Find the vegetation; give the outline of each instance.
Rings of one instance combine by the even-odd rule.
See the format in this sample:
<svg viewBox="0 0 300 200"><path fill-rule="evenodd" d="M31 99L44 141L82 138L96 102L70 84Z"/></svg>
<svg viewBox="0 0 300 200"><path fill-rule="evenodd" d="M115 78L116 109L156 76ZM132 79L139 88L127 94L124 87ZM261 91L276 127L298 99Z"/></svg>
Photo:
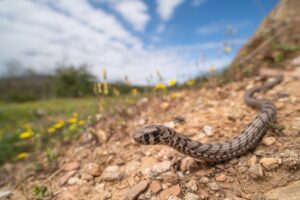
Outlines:
<svg viewBox="0 0 300 200"><path fill-rule="evenodd" d="M43 149L48 142L52 140L56 140L62 142L67 141L78 133L82 132L86 125L92 122L94 116L101 111L107 114L114 114L118 105L128 106L136 101L136 97L128 95L120 98L111 97L107 97L99 99L94 97L53 99L22 103L10 103L4 102L0 103L0 163L12 158L15 160L23 159L29 156L28 153L33 150Z"/></svg>

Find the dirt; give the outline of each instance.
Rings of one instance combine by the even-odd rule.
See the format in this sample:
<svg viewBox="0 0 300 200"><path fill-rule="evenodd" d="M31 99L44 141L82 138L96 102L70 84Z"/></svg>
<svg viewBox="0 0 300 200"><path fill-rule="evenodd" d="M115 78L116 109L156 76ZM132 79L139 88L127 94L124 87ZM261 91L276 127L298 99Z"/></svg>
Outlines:
<svg viewBox="0 0 300 200"><path fill-rule="evenodd" d="M7 163L1 166L0 197L2 193L8 199L36 199L37 195L33 195L32 188L46 186L47 190L43 198L50 199L174 199L264 199L266 192L289 185L300 180L300 145L300 68L296 67L291 71L279 71L261 70L261 75L273 73L284 73L284 81L273 89L257 96L273 100L278 108L278 124L284 126L285 130L269 130L264 139L255 150L245 155L227 162L215 165L196 164L194 160L179 153L166 146L141 146L133 141L132 136L137 129L146 124L164 124L170 126L196 140L203 142L221 142L237 136L240 132L256 115L257 111L245 105L243 98L244 91L251 86L261 84L259 77L254 77L213 89L205 88L198 88L178 92L176 96L169 94L148 98L143 98L134 106L130 108L120 117L100 117L98 123L91 127L76 140L69 144L55 146L58 153L56 160L49 164L45 155L39 155L34 159L24 161L16 163ZM37 163L41 165L41 169L37 168ZM4 192L12 192L8 196Z"/></svg>

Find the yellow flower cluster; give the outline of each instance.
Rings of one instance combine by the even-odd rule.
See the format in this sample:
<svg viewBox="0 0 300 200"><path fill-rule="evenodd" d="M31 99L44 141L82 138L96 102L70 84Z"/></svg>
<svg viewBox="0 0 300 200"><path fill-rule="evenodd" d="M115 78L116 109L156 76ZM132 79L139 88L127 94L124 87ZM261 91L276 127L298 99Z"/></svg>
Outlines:
<svg viewBox="0 0 300 200"><path fill-rule="evenodd" d="M72 124L77 123L78 119L77 121L78 115L77 111L76 113L75 111L72 115L73 116L69 118L68 121L71 125Z"/></svg>
<svg viewBox="0 0 300 200"><path fill-rule="evenodd" d="M194 85L196 81L194 80L188 80L187 82L186 80L186 85L191 86L193 86Z"/></svg>
<svg viewBox="0 0 300 200"><path fill-rule="evenodd" d="M59 120L56 124L55 123L53 127L56 129L59 129L63 127L65 124L66 123L62 120Z"/></svg>
<svg viewBox="0 0 300 200"><path fill-rule="evenodd" d="M47 130L49 134L50 133L51 134L55 132L57 130L53 127L49 127Z"/></svg>
<svg viewBox="0 0 300 200"><path fill-rule="evenodd" d="M224 52L227 53L231 52L231 48L229 47L224 47Z"/></svg>
<svg viewBox="0 0 300 200"><path fill-rule="evenodd" d="M20 139L26 139L30 138L33 134L33 133L32 129L30 129L26 130L26 131L21 133L19 136Z"/></svg>
<svg viewBox="0 0 300 200"><path fill-rule="evenodd" d="M81 126L85 125L86 121L84 120L79 120L78 124Z"/></svg>
<svg viewBox="0 0 300 200"><path fill-rule="evenodd" d="M165 85L160 83L161 84L156 84L155 89L158 90L165 90L166 88L166 86Z"/></svg>
<svg viewBox="0 0 300 200"><path fill-rule="evenodd" d="M22 153L17 154L17 158L19 159L23 159L28 157L28 153L24 152L20 152Z"/></svg>
<svg viewBox="0 0 300 200"><path fill-rule="evenodd" d="M171 88L173 86L176 85L177 81L174 79L173 79L169 81L168 84Z"/></svg>
<svg viewBox="0 0 300 200"><path fill-rule="evenodd" d="M172 93L171 96L173 98L177 98L178 97L178 93Z"/></svg>
<svg viewBox="0 0 300 200"><path fill-rule="evenodd" d="M131 90L131 94L134 96L137 96L139 92L138 91L136 88L134 88Z"/></svg>

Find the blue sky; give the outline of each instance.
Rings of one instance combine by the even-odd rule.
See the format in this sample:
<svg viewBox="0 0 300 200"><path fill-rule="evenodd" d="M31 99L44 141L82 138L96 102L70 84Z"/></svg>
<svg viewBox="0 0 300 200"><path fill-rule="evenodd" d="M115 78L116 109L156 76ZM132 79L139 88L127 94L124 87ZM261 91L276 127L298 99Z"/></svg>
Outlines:
<svg viewBox="0 0 300 200"><path fill-rule="evenodd" d="M90 69L96 76L100 77L102 68L107 68L109 80L122 80L126 74L132 83L144 84L159 71L166 81L173 79L184 80L206 72L212 66L220 68L228 65L240 47L244 44L257 28L262 20L278 2L278 0L233 0L229 1L213 0L62 0L5 0L0 2L0 42L2 47L0 51L0 73L4 73L6 64L12 61L17 60L25 66L44 73L52 73L59 63L78 65L85 63L91 65ZM153 78L150 83L156 84L157 80Z"/></svg>

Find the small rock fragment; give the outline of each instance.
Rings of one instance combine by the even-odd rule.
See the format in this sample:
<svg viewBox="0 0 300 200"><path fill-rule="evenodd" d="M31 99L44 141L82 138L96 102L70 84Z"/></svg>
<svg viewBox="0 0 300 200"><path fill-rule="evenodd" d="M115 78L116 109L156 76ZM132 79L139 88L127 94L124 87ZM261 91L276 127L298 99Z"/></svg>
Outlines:
<svg viewBox="0 0 300 200"><path fill-rule="evenodd" d="M80 184L81 181L80 180L78 177L71 177L67 182L69 185Z"/></svg>
<svg viewBox="0 0 300 200"><path fill-rule="evenodd" d="M300 159L297 153L293 152L295 151L286 150L283 154L282 156L283 158L283 164L287 169L292 170L296 170L300 168Z"/></svg>
<svg viewBox="0 0 300 200"><path fill-rule="evenodd" d="M99 176L101 173L100 169L100 165L95 163L88 163L84 165L83 168L83 172L90 174L94 176Z"/></svg>
<svg viewBox="0 0 300 200"><path fill-rule="evenodd" d="M12 192L10 191L0 191L0 198L5 198L10 196Z"/></svg>
<svg viewBox="0 0 300 200"><path fill-rule="evenodd" d="M149 101L150 100L146 97L144 97L138 101L137 104L138 106L142 106L146 105Z"/></svg>
<svg viewBox="0 0 300 200"><path fill-rule="evenodd" d="M209 136L213 136L214 132L214 128L208 125L205 125L203 128L204 133L208 136L211 137Z"/></svg>
<svg viewBox="0 0 300 200"><path fill-rule="evenodd" d="M126 174L132 174L132 173L137 171L141 166L141 163L137 161L133 160L131 161L126 164L125 171Z"/></svg>
<svg viewBox="0 0 300 200"><path fill-rule="evenodd" d="M246 172L248 168L243 166L239 167L238 168L238 172L241 173L245 173Z"/></svg>
<svg viewBox="0 0 300 200"><path fill-rule="evenodd" d="M99 142L101 143L99 144L103 144L106 143L108 138L106 132L100 129L96 130L96 133L95 133Z"/></svg>
<svg viewBox="0 0 300 200"><path fill-rule="evenodd" d="M107 166L104 170L101 176L101 179L105 181L109 181L120 180L122 178L123 174L124 173L120 172L119 166L115 165L110 165L112 166Z"/></svg>
<svg viewBox="0 0 300 200"><path fill-rule="evenodd" d="M275 143L276 142L276 138L274 137L264 137L262 141L263 144L267 146L269 146Z"/></svg>
<svg viewBox="0 0 300 200"><path fill-rule="evenodd" d="M189 191L194 192L196 192L198 188L197 187L197 183L195 179L190 180L186 185L185 185Z"/></svg>
<svg viewBox="0 0 300 200"><path fill-rule="evenodd" d="M184 200L199 200L200 199L199 196L198 196L195 194L191 193L187 193L184 197Z"/></svg>
<svg viewBox="0 0 300 200"><path fill-rule="evenodd" d="M299 56L295 58L291 61L291 64L296 66L300 66L300 56Z"/></svg>
<svg viewBox="0 0 300 200"><path fill-rule="evenodd" d="M192 172L197 170L199 168L197 164L193 158L189 157L185 157L181 162L180 166L180 170L184 172L188 171Z"/></svg>
<svg viewBox="0 0 300 200"><path fill-rule="evenodd" d="M300 117L296 117L298 118L294 118L292 124L292 128L298 130L300 130Z"/></svg>
<svg viewBox="0 0 300 200"><path fill-rule="evenodd" d="M283 161L279 158L271 157L264 157L266 158L262 158L260 161L260 162L266 170L272 170L278 167L282 162Z"/></svg>
<svg viewBox="0 0 300 200"><path fill-rule="evenodd" d="M162 189L159 181L155 180L156 181L152 181L150 185L150 189L153 194L156 194L157 193Z"/></svg>
<svg viewBox="0 0 300 200"><path fill-rule="evenodd" d="M170 107L170 104L167 102L163 102L160 106L161 109L165 111L166 110Z"/></svg>
<svg viewBox="0 0 300 200"><path fill-rule="evenodd" d="M153 166L152 171L156 173L160 173L165 172L169 170L171 166L171 161L162 161L164 162L157 163L157 164Z"/></svg>
<svg viewBox="0 0 300 200"><path fill-rule="evenodd" d="M251 166L257 163L257 159L256 155L255 155L251 156L251 157L248 161L248 165Z"/></svg>
<svg viewBox="0 0 300 200"><path fill-rule="evenodd" d="M219 190L219 186L216 182L212 182L208 184L208 186L211 190L215 191Z"/></svg>
<svg viewBox="0 0 300 200"><path fill-rule="evenodd" d="M200 182L205 184L209 182L209 179L206 177L201 177L200 180Z"/></svg>
<svg viewBox="0 0 300 200"><path fill-rule="evenodd" d="M178 184L176 185L171 187L161 192L159 196L160 200L166 200L171 196L177 196L180 192L181 190L179 185Z"/></svg>
<svg viewBox="0 0 300 200"><path fill-rule="evenodd" d="M87 180L88 181L93 179L94 178L93 175L86 173L82 173L81 176L82 181L83 180Z"/></svg>
<svg viewBox="0 0 300 200"><path fill-rule="evenodd" d="M185 118L182 116L177 116L174 118L174 122L177 123L181 123L181 124L185 123Z"/></svg>
<svg viewBox="0 0 300 200"><path fill-rule="evenodd" d="M70 178L76 173L75 169L74 171L70 171L68 172L64 175L59 178L58 182L60 186L64 185L69 179Z"/></svg>
<svg viewBox="0 0 300 200"><path fill-rule="evenodd" d="M250 167L248 171L250 176L255 179L262 178L263 178L264 174L262 166L259 164L255 164L251 166Z"/></svg>
<svg viewBox="0 0 300 200"><path fill-rule="evenodd" d="M147 189L149 183L146 181L142 181L126 191L126 195L125 195L128 200L133 200L137 199L137 197Z"/></svg>
<svg viewBox="0 0 300 200"><path fill-rule="evenodd" d="M216 181L223 182L226 180L226 175L225 174L221 174L217 176L216 177Z"/></svg>
<svg viewBox="0 0 300 200"><path fill-rule="evenodd" d="M170 128L175 128L175 122L171 121L169 122L167 122L162 125L169 127Z"/></svg>
<svg viewBox="0 0 300 200"><path fill-rule="evenodd" d="M66 171L70 171L79 169L80 165L80 163L78 162L68 162L70 163L66 163L62 166L62 170Z"/></svg>

